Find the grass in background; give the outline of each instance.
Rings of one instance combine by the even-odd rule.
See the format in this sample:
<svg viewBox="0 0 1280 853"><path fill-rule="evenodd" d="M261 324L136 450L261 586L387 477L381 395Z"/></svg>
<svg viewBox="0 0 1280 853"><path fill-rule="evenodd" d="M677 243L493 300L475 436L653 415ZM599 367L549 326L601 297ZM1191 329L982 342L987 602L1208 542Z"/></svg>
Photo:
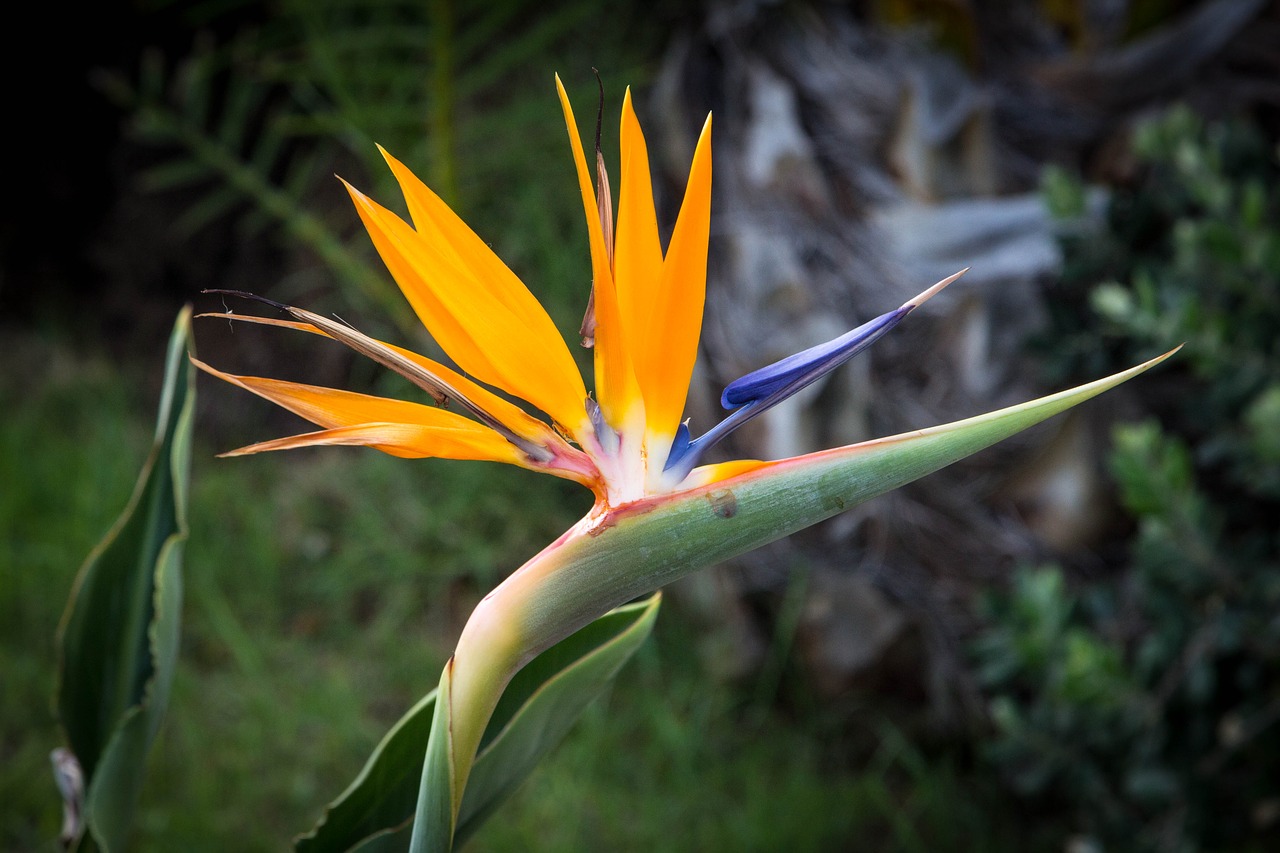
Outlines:
<svg viewBox="0 0 1280 853"><path fill-rule="evenodd" d="M490 466L404 462L372 453L321 452L218 461L214 448L197 440L193 463L191 519L181 659L170 714L154 755L138 823L142 844L210 846L245 827L254 848L276 848L310 824L323 804L343 790L385 728L434 684L460 622L487 588L579 515L569 489L550 478L525 477ZM118 373L103 359L74 356L66 347L14 336L11 369L0 380L0 465L6 473L0 497L0 668L4 673L0 739L0 849L31 849L55 837L59 812L46 754L61 741L49 707L55 664L54 633L77 568L126 502L149 441L157 375Z"/></svg>
<svg viewBox="0 0 1280 853"><path fill-rule="evenodd" d="M343 449L219 461L198 434L194 457L182 648L171 708L153 754L136 826L140 850L282 849L351 780L385 729L432 685L463 621L482 592L575 520L590 498L559 481L497 466L408 461ZM948 764L933 766L890 730L865 768L850 773L823 746L830 726L750 705L743 691L712 683L691 655L693 629L669 606L652 641L557 751L473 842L472 850L825 850L857 842L867 850L922 850L965 837L964 847L1009 848L970 782ZM150 437L159 373L113 368L102 358L76 354L64 343L10 335L9 368L0 379L0 471L0 673L0 849L52 849L61 815L46 756L61 740L49 707L55 660L53 636L75 572L126 501Z"/></svg>

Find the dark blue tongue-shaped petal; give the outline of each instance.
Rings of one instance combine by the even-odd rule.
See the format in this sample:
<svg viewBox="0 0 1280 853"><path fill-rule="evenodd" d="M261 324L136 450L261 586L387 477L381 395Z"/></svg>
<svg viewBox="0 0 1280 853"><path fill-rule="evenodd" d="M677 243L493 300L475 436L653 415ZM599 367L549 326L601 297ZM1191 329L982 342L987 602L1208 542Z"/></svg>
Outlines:
<svg viewBox="0 0 1280 853"><path fill-rule="evenodd" d="M723 392L721 402L724 409L733 409L780 395L778 399L785 399L861 352L900 321L911 309L905 306L874 319L834 339L782 359L770 365L752 372L730 383Z"/></svg>
<svg viewBox="0 0 1280 853"><path fill-rule="evenodd" d="M817 345L741 377L726 387L721 397L722 407L734 410L729 416L699 438L690 440L687 428L683 426L675 438L664 470L679 475L681 480L696 466L705 451L742 424L816 381L864 350L891 329L915 308L966 272L967 268L944 279L895 310L880 316L828 342Z"/></svg>

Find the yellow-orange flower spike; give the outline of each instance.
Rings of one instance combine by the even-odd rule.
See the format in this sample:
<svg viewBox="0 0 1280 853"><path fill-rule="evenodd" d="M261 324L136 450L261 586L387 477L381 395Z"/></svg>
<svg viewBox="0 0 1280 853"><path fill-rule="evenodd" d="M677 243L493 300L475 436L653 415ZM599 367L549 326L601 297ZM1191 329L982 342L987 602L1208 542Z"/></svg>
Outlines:
<svg viewBox="0 0 1280 853"><path fill-rule="evenodd" d="M482 239L400 161L381 151L405 198L412 226L350 185L346 185L374 245L417 315L462 372L370 337L330 318L273 302L291 318L256 320L323 334L400 373L451 410L305 385L205 370L279 404L323 427L321 431L255 444L236 453L330 444L366 444L400 456L433 456L500 461L572 479L593 489L604 507L706 484L764 465L750 460L697 467L704 452L725 434L858 353L944 285L838 339L759 370L729 385L724 400L735 412L696 440L681 422L696 358L705 299L711 205L711 120L709 115L695 148L677 220L664 253L660 240L647 146L629 89L623 100L619 129L621 169L616 221L604 168L589 167L566 91L556 78L587 226L594 319L594 396L590 396L563 337L533 295ZM552 423L543 422L483 385L520 399L545 413Z"/></svg>

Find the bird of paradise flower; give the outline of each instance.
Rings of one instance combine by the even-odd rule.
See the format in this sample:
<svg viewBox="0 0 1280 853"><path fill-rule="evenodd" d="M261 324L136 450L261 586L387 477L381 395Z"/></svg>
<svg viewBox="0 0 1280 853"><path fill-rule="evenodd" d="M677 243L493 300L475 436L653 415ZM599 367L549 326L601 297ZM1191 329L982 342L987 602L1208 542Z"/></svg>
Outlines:
<svg viewBox="0 0 1280 853"><path fill-rule="evenodd" d="M291 319L231 315L241 320L302 330L333 338L409 379L430 394L437 406L265 378L233 375L196 361L201 369L289 409L322 429L254 444L225 455L324 445L366 445L394 455L498 461L566 478L592 489L597 501L587 516L491 592L475 609L441 678L413 833L413 850L447 850L453 842L464 787L488 721L512 676L533 657L606 612L698 568L760 546L951 463L1146 371L1172 352L1094 383L965 421L784 460L702 463L704 452L732 430L815 381L860 352L963 273L951 275L900 306L835 339L753 372L727 385L720 401L731 414L696 439L682 418L697 352L704 305L711 201L711 118L704 125L694 153L684 198L665 253L660 244L647 149L628 89L620 127L621 169L616 221L609 180L597 148L595 187L566 92L556 77L587 222L593 282L582 342L594 347L594 394L590 394L563 338L531 292L447 205L392 156L382 151L405 197L412 226L348 184L347 188L378 252L421 321L462 372L301 308L273 303ZM488 388L509 394L548 416L546 422Z"/></svg>

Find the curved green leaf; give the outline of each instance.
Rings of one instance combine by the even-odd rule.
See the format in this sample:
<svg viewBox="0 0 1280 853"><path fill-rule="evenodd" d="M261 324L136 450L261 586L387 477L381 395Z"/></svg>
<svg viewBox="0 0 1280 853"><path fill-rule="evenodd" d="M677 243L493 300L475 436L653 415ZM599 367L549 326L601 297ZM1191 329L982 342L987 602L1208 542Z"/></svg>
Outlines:
<svg viewBox="0 0 1280 853"><path fill-rule="evenodd" d="M123 849L144 775L147 752L163 717L176 664L182 593L181 556L186 534L187 485L189 477L191 428L194 405L193 370L187 359L190 336L190 308L181 311L168 344L165 380L155 437L129 504L102 542L94 549L79 573L59 629L60 667L55 701L57 712L86 785L80 826L68 828L76 836L87 826L94 842L106 852Z"/></svg>
<svg viewBox="0 0 1280 853"><path fill-rule="evenodd" d="M659 592L645 601L619 608L576 632L569 640L559 643L537 657L512 679L489 723L462 802L454 843L462 844L517 787L548 751L560 742L589 703L604 690L651 632L662 599ZM591 649L589 653L580 657L581 648Z"/></svg>
<svg viewBox="0 0 1280 853"><path fill-rule="evenodd" d="M359 775L341 795L327 807L320 821L310 832L295 839L295 849L301 853L348 850L407 825L412 818L438 691L433 690L412 707L388 732L375 748Z"/></svg>
<svg viewBox="0 0 1280 853"><path fill-rule="evenodd" d="M542 757L561 740L589 703L598 696L650 633L661 600L657 594L646 601L619 607L543 652L512 679L489 722L462 806L457 837L459 842L475 831L495 808L515 790ZM366 853L407 850L432 726L438 711L437 696L448 696L450 681L446 673L440 688L420 700L383 738L352 785L328 807L318 826L294 842L299 853L326 853L356 849ZM443 826L447 828L452 814L443 813ZM440 781L447 786L447 775Z"/></svg>

